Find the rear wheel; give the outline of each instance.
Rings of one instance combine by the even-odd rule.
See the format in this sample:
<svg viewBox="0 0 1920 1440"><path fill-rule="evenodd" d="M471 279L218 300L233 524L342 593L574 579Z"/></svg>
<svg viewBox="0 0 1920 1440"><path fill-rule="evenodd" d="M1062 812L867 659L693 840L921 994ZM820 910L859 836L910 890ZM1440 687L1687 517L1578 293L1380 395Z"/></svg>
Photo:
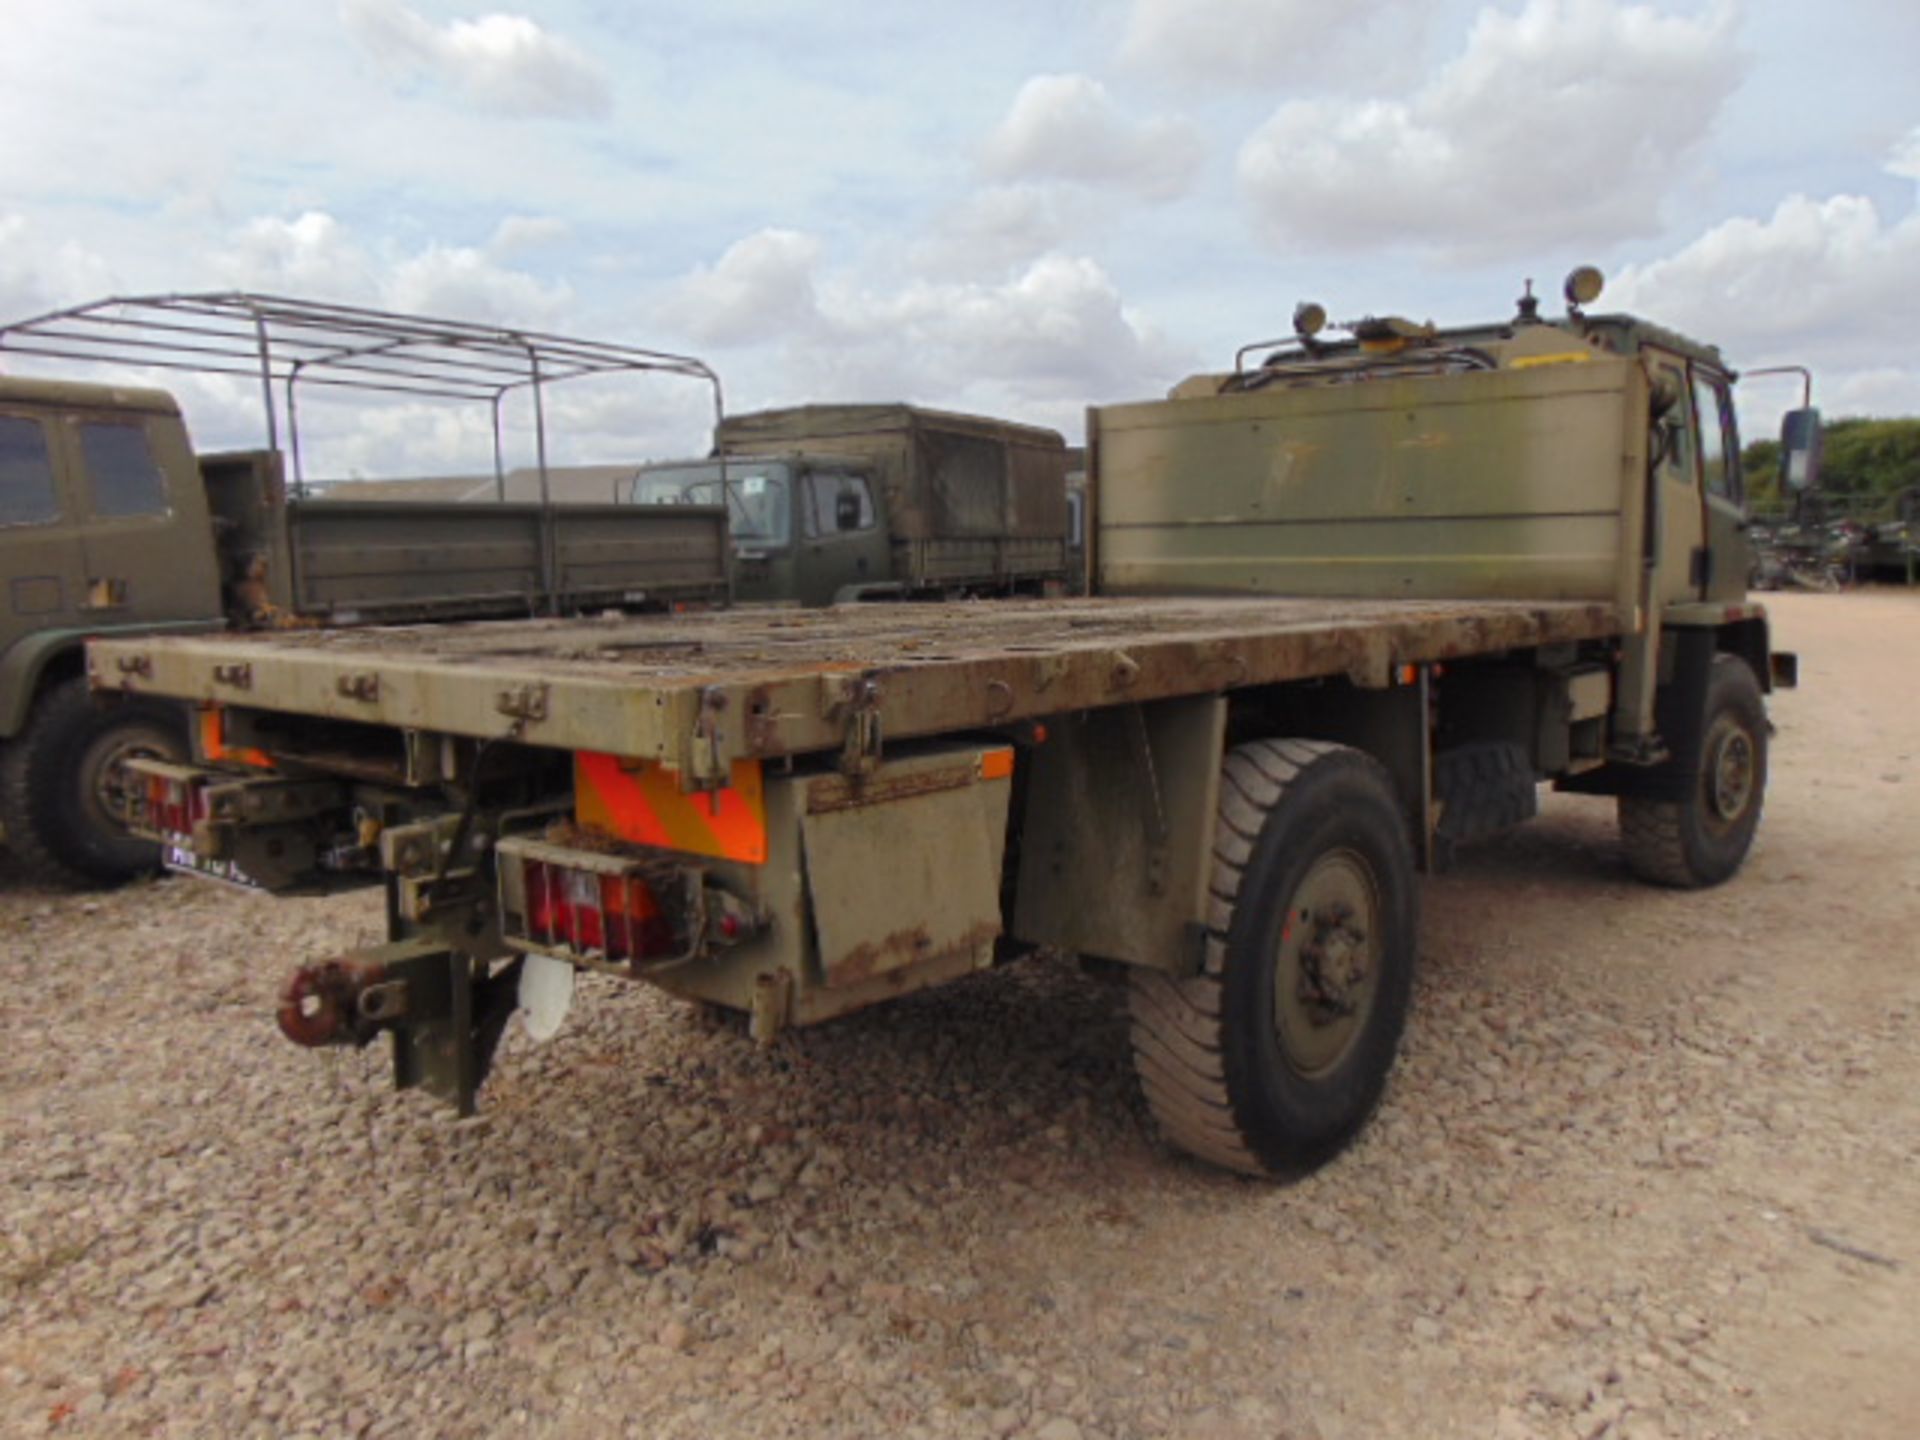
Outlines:
<svg viewBox="0 0 1920 1440"><path fill-rule="evenodd" d="M1249 1174L1300 1175L1332 1159L1359 1131L1380 1100L1395 1055L1410 996L1416 908L1411 847L1390 779L1375 761L1353 749L1323 742L1265 741L1236 747L1224 764L1212 883L1212 906L1202 972L1186 979L1140 969L1131 973L1132 1041L1143 1090L1162 1130L1172 1142L1202 1158Z"/></svg>
<svg viewBox="0 0 1920 1440"><path fill-rule="evenodd" d="M1623 795L1617 803L1623 848L1630 868L1644 881L1681 888L1698 888L1722 883L1739 869L1749 851L1760 818L1767 780L1768 728L1760 685L1750 666L1736 655L1716 654L1708 682L1699 772L1683 800L1659 800Z"/></svg>
<svg viewBox="0 0 1920 1440"><path fill-rule="evenodd" d="M9 846L18 860L39 878L81 884L118 883L159 868L159 846L127 834L128 798L123 762L135 758L186 759L185 721L174 708L136 698L109 707L95 706L83 676L55 683L38 699L25 729L0 756L0 819L5 825Z"/></svg>

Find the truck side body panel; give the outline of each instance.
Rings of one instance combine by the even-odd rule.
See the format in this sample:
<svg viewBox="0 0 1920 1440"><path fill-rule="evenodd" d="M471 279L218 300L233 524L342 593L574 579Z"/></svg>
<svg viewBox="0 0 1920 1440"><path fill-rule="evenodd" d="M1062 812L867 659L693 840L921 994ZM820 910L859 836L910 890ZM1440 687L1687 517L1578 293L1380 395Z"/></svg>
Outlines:
<svg viewBox="0 0 1920 1440"><path fill-rule="evenodd" d="M287 529L294 562L295 607L301 613L340 620L379 621L439 616L526 613L652 598L724 600L727 568L725 514L720 508L605 505L554 507L515 503L476 505L386 502L293 502L287 509ZM542 573L551 564L551 583Z"/></svg>
<svg viewBox="0 0 1920 1440"><path fill-rule="evenodd" d="M1638 364L1625 358L1571 349L1572 360L1517 369L1291 388L1103 408L1097 414L1098 587L1104 593L1251 593L1425 598L1486 597L1608 601L1631 611L1638 568L1634 537L1643 483L1621 440L1644 423L1644 386Z"/></svg>
<svg viewBox="0 0 1920 1440"><path fill-rule="evenodd" d="M654 601L723 601L727 596L728 562L724 511L718 507L601 504L546 507L532 502L485 503L296 499L288 496L279 455L262 451L209 456L202 463L209 500L218 519L222 578L229 612L240 624L274 624L290 618L367 623L510 615Z"/></svg>

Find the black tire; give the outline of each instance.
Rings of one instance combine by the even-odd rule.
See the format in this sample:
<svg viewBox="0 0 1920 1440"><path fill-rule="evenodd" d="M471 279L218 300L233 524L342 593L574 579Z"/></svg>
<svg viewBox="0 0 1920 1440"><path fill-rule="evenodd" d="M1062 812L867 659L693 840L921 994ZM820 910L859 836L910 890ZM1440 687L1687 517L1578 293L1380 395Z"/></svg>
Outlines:
<svg viewBox="0 0 1920 1440"><path fill-rule="evenodd" d="M1199 1157L1251 1175L1300 1176L1332 1159L1356 1136L1380 1100L1396 1054L1411 992L1417 918L1413 854L1391 781L1381 765L1355 749L1317 741L1262 741L1235 747L1225 760L1216 833L1209 922L1202 971L1186 979L1137 968L1131 974L1131 1035L1136 1066L1149 1105L1168 1140Z"/></svg>
<svg viewBox="0 0 1920 1440"><path fill-rule="evenodd" d="M83 676L53 683L37 701L25 727L0 756L0 815L13 856L31 873L42 880L89 885L120 883L159 868L159 846L127 834L119 818L118 784L113 773L118 760L138 755L183 760L188 756L185 720L179 709L138 698L110 706L96 706Z"/></svg>
<svg viewBox="0 0 1920 1440"><path fill-rule="evenodd" d="M1623 848L1630 870L1644 881L1677 888L1701 888L1721 883L1738 871L1749 850L1761 816L1767 779L1768 727L1760 684L1750 666L1736 655L1716 654L1708 681L1699 774L1686 799L1675 802L1622 795L1617 805Z"/></svg>

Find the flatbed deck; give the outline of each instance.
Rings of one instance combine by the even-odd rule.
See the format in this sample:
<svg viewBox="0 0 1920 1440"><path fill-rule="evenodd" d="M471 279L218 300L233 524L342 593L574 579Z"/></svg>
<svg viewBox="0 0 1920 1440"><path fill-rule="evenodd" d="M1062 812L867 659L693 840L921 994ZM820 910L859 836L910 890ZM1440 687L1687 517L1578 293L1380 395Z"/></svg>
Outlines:
<svg viewBox="0 0 1920 1440"><path fill-rule="evenodd" d="M1195 598L1100 598L1083 600L844 606L828 610L744 609L669 616L619 616L330 631L152 637L95 642L90 666L97 687L443 733L661 760L690 776L721 776L732 759L783 757L839 748L857 719L886 741L991 726L1064 712L1327 676L1385 685L1399 666L1619 634L1624 621L1610 604L1562 602Z"/></svg>

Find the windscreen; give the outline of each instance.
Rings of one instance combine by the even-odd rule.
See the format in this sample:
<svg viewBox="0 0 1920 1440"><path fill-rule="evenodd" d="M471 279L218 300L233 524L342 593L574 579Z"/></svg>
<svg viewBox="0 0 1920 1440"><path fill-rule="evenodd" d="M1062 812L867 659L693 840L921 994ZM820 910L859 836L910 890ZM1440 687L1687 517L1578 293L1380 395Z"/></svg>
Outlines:
<svg viewBox="0 0 1920 1440"><path fill-rule="evenodd" d="M791 479L788 465L778 462L729 461L725 468L724 495L733 542L756 548L775 548L786 545L791 535ZM692 464L647 466L636 476L630 498L633 503L649 505L716 505L723 501L722 469L718 461Z"/></svg>

